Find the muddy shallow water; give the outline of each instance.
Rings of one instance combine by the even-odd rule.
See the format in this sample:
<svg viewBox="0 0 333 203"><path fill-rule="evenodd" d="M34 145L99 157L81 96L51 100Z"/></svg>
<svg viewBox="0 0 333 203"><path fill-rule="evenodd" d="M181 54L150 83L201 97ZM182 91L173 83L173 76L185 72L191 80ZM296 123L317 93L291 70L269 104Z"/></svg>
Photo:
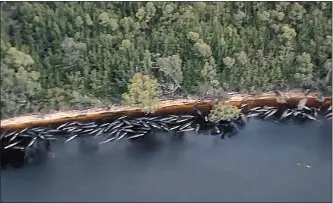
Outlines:
<svg viewBox="0 0 333 203"><path fill-rule="evenodd" d="M124 140L114 144L102 145L98 151L89 151L82 141L76 140L67 144L61 144L53 148L55 157L39 164L33 164L21 169L10 169L1 171L1 198L3 202L14 201L146 201L299 201L332 201L332 178L331 174L332 166L332 121L312 122L306 125L281 124L252 120L237 136L230 139L222 140L217 137L187 133L184 139L179 139L166 134L159 134L157 143L148 143L144 146L139 144L133 145Z"/></svg>

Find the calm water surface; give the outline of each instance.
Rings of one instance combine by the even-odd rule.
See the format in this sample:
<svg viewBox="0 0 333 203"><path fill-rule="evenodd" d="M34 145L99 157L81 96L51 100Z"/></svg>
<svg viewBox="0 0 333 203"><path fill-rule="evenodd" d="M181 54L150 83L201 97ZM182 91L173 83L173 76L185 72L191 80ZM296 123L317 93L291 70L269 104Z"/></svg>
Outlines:
<svg viewBox="0 0 333 203"><path fill-rule="evenodd" d="M22 169L13 169L1 171L1 197L3 202L14 201L28 201L32 202L47 201L182 201L296 201L300 202L309 201L331 201L332 193L331 171L332 167L332 127L331 122L310 123L306 126L286 125L252 120L238 136L223 141L216 137L188 133L184 140L171 139L170 135L158 135L159 142L145 146L131 145L125 141L101 146L98 151L86 153L88 147L75 140L71 143L58 145L54 149L55 157L41 164L30 165Z"/></svg>

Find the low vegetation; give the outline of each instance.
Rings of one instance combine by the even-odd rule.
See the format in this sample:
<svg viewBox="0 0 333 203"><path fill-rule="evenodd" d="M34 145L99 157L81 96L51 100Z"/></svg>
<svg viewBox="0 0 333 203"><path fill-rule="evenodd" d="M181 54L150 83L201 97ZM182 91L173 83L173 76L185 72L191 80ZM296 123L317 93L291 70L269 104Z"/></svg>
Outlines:
<svg viewBox="0 0 333 203"><path fill-rule="evenodd" d="M241 109L238 109L238 108L231 105L225 104L222 103L224 102L221 102L215 105L214 105L209 115L209 120L213 122L220 120L220 119L225 120L232 120L230 121L237 119L241 116Z"/></svg>

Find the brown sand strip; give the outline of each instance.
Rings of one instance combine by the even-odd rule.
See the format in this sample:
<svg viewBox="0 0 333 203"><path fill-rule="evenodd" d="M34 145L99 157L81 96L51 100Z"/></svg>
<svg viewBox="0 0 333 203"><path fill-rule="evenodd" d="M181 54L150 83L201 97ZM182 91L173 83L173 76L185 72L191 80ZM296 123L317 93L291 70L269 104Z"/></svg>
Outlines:
<svg viewBox="0 0 333 203"><path fill-rule="evenodd" d="M60 112L49 114L43 116L39 115L34 115L22 116L1 120L1 130L18 130L30 127L38 126L57 125L71 121L77 121L86 122L110 119L110 120L115 119L123 115L127 115L129 117L136 117L143 116L145 113L138 108L132 108L122 106L124 107L115 107L107 110L99 109L93 109L82 111L76 111ZM167 100L160 103L154 115L183 114L192 114L196 108L205 113L209 112L213 105L213 101L207 100L202 101L192 100L179 99L175 100ZM259 94L254 96L252 95L245 95L238 94L232 95L229 99L225 101L225 104L230 104L234 106L240 107L240 104L247 103L249 108L256 106L262 106L266 105L279 106L284 104L278 104L276 94L272 91L267 93ZM317 93L311 93L306 97L308 98L307 107L317 107L322 106L325 108L332 104L332 98L326 98L323 104L316 99L318 95ZM301 92L294 92L286 92L282 93L282 97L286 99L288 105L297 105L299 101L306 96Z"/></svg>

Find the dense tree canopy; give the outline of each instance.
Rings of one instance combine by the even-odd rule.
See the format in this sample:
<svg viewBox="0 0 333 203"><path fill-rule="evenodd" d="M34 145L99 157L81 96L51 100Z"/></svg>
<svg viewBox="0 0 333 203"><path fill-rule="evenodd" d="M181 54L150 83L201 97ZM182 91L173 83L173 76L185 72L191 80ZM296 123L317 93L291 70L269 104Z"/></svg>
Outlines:
<svg viewBox="0 0 333 203"><path fill-rule="evenodd" d="M155 83L143 85L147 88L160 89L162 94L206 94L215 90L230 91L253 92L300 87L313 88L322 91L331 91L332 47L332 2L1 2L1 116L5 117L30 112L84 108L96 106L119 101L123 98L130 98L134 96L133 83L135 78L146 77ZM148 93L153 96L158 93ZM134 76L139 72L143 74Z"/></svg>

